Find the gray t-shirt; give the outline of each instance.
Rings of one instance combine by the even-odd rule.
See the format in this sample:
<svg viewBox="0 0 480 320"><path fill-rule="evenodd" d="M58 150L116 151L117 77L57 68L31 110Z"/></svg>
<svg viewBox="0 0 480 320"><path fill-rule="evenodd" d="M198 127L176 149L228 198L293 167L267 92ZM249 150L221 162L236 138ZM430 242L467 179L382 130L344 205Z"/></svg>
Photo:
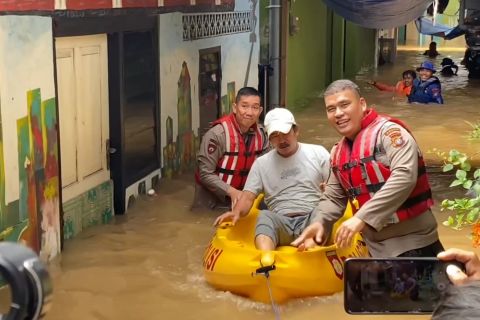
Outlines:
<svg viewBox="0 0 480 320"><path fill-rule="evenodd" d="M270 210L276 213L284 215L290 213L309 213L316 207L320 199L322 193L320 188L320 184L327 181L330 167L329 160L330 155L324 147L318 145L299 143L299 147L296 153L287 158L280 156L276 150L272 150L266 154L256 159L252 167L247 179L244 191L249 191L257 195L263 191L265 195L265 202Z"/></svg>

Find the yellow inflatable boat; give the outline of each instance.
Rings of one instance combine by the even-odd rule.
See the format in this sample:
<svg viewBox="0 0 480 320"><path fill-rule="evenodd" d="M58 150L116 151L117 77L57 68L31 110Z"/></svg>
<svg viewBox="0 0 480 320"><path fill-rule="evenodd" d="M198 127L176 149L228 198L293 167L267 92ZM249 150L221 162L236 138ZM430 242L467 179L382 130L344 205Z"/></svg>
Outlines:
<svg viewBox="0 0 480 320"><path fill-rule="evenodd" d="M282 303L294 298L329 295L343 290L343 262L346 258L368 256L368 252L365 244L360 235L356 236L350 248L339 249L334 245L314 248L304 252L300 252L294 247L288 246L280 247L272 252L262 252L254 247L254 232L256 220L259 212L257 208L261 199L257 199L248 216L239 220L234 227L225 222L217 230L206 250L203 259L203 268L206 281L216 289L226 291L258 301L267 303L271 302L270 292L275 303ZM336 225L350 216L352 211L348 208L344 217Z"/></svg>

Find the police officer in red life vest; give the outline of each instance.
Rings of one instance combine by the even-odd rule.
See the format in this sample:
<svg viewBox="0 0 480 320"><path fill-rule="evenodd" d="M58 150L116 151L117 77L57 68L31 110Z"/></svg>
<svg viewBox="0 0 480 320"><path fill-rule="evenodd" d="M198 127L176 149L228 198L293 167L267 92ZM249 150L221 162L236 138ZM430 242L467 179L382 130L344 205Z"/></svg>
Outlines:
<svg viewBox="0 0 480 320"><path fill-rule="evenodd" d="M346 247L350 244L355 233L361 232L373 257L416 256L428 256L435 257L443 248L437 233L437 223L430 209L433 204L432 196L422 155L416 142L406 127L398 120L379 114L373 109L368 108L365 100L360 94L358 86L350 80L337 80L328 87L324 94L327 116L330 123L343 137L331 150L331 174L324 193L317 207L312 224L291 244L302 249L312 247L317 243L324 244L329 237L333 225L343 214L349 201L353 209L355 215L342 223L334 237L337 246Z"/></svg>
<svg viewBox="0 0 480 320"><path fill-rule="evenodd" d="M230 210L240 195L251 167L255 158L269 150L269 142L263 127L257 124L262 111L260 93L252 87L244 87L238 91L232 113L215 121L203 137L197 159L197 170L195 175L196 181L194 202L191 208L205 208L219 210Z"/></svg>

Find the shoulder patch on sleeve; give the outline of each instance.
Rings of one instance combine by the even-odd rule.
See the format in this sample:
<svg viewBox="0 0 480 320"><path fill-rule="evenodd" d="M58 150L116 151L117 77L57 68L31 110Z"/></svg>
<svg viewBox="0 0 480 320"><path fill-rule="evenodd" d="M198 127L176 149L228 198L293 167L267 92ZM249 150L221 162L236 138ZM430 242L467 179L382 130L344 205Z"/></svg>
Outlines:
<svg viewBox="0 0 480 320"><path fill-rule="evenodd" d="M400 128L396 127L391 127L393 128L390 128L386 130L385 130L384 134L385 136L389 136L390 137L391 135L400 134L401 136L401 132Z"/></svg>
<svg viewBox="0 0 480 320"><path fill-rule="evenodd" d="M208 153L210 154L214 153L217 149L217 147L216 143L212 140L210 140L207 148Z"/></svg>
<svg viewBox="0 0 480 320"><path fill-rule="evenodd" d="M400 148L401 147L405 144L405 140L402 135L400 128L396 127L394 127L389 129L384 132L384 135L390 138L391 143L392 147L396 148Z"/></svg>

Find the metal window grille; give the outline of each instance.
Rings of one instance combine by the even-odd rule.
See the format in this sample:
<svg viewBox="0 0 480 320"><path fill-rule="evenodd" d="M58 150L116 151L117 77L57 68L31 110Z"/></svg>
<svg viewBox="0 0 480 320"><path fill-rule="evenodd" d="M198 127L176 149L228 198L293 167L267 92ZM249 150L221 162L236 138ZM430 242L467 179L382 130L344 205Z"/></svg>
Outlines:
<svg viewBox="0 0 480 320"><path fill-rule="evenodd" d="M252 20L253 12L251 11L240 11L236 12L203 13L189 14L184 14L182 18L183 26L183 40L186 41L238 33L247 32L251 32L253 29L253 18Z"/></svg>

